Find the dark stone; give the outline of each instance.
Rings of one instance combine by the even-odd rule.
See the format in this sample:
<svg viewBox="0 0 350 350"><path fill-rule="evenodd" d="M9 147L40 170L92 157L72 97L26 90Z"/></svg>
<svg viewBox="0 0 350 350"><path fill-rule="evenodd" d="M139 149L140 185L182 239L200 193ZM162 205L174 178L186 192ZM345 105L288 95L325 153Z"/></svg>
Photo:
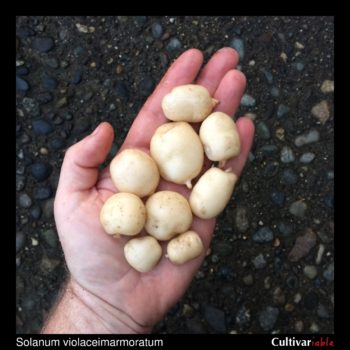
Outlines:
<svg viewBox="0 0 350 350"><path fill-rule="evenodd" d="M304 296L304 300L303 298L305 308L309 310L312 310L316 308L319 302L319 297L317 293L312 291L313 292L310 292Z"/></svg>
<svg viewBox="0 0 350 350"><path fill-rule="evenodd" d="M260 154L267 157L272 157L277 153L278 149L278 147L276 145L272 144L270 145L265 145L260 148L259 147L258 153L262 153Z"/></svg>
<svg viewBox="0 0 350 350"><path fill-rule="evenodd" d="M80 117L76 122L74 126L74 132L78 135L85 132L89 130L91 126L90 120L88 118L84 117Z"/></svg>
<svg viewBox="0 0 350 350"><path fill-rule="evenodd" d="M283 184L290 185L294 185L296 184L298 180L298 176L294 171L290 169L285 169L287 170L284 170L281 177L281 181Z"/></svg>
<svg viewBox="0 0 350 350"><path fill-rule="evenodd" d="M287 114L290 110L291 109L287 106L282 104L280 104L277 109L277 117L280 118Z"/></svg>
<svg viewBox="0 0 350 350"><path fill-rule="evenodd" d="M33 132L34 131L37 135L47 135L53 132L54 130L54 129L51 123L43 119L39 119L32 121Z"/></svg>
<svg viewBox="0 0 350 350"><path fill-rule="evenodd" d="M16 33L19 37L24 39L25 38L34 36L37 33L34 30L27 26L20 26L16 31Z"/></svg>
<svg viewBox="0 0 350 350"><path fill-rule="evenodd" d="M48 77L44 77L42 80L41 87L45 90L52 91L56 89L58 85L58 83L56 79Z"/></svg>
<svg viewBox="0 0 350 350"><path fill-rule="evenodd" d="M274 162L270 162L267 164L266 165L263 171L263 176L269 178L273 177L277 174L279 167L279 163L275 161Z"/></svg>
<svg viewBox="0 0 350 350"><path fill-rule="evenodd" d="M272 241L274 237L274 235L271 229L270 228L265 226L256 231L252 236L252 240L257 243L267 243Z"/></svg>
<svg viewBox="0 0 350 350"><path fill-rule="evenodd" d="M279 222L277 226L278 226L278 229L282 235L286 237L291 235L294 229L293 225L287 224L283 222Z"/></svg>
<svg viewBox="0 0 350 350"><path fill-rule="evenodd" d="M157 22L153 23L151 30L153 37L157 39L161 37L163 33L163 29L161 25Z"/></svg>
<svg viewBox="0 0 350 350"><path fill-rule="evenodd" d="M20 191L24 189L26 180L25 176L21 175L18 175L17 173L16 178L16 191Z"/></svg>
<svg viewBox="0 0 350 350"><path fill-rule="evenodd" d="M264 269L262 268L266 267L267 263L263 254L261 253L254 258L253 258L252 262L255 268L258 269Z"/></svg>
<svg viewBox="0 0 350 350"><path fill-rule="evenodd" d="M275 307L268 306L260 312L259 317L259 323L261 327L264 331L268 331L272 330L278 318L279 314L279 310Z"/></svg>
<svg viewBox="0 0 350 350"><path fill-rule="evenodd" d="M181 49L182 44L181 43L177 38L172 38L169 42L166 47L167 51L171 53L175 52L180 49Z"/></svg>
<svg viewBox="0 0 350 350"><path fill-rule="evenodd" d="M293 262L297 262L298 261L302 258L306 256L307 256L310 251L316 244L317 239L316 236L315 232L311 229L310 228L306 228L303 235L297 237L295 243L288 256L289 260Z"/></svg>
<svg viewBox="0 0 350 350"><path fill-rule="evenodd" d="M286 280L286 284L288 288L293 289L297 288L299 284L297 277L293 275L289 275L291 276L288 276Z"/></svg>
<svg viewBox="0 0 350 350"><path fill-rule="evenodd" d="M125 83L121 81L118 81L116 82L115 91L118 97L124 99L128 100L129 98L129 92L128 88Z"/></svg>
<svg viewBox="0 0 350 350"><path fill-rule="evenodd" d="M228 243L224 242L219 242L214 245L214 251L219 255L224 257L226 256L230 256L232 252L232 245Z"/></svg>
<svg viewBox="0 0 350 350"><path fill-rule="evenodd" d="M34 206L36 207L33 207L30 213L33 219L36 220L40 219L42 212L40 207L38 206Z"/></svg>
<svg viewBox="0 0 350 350"><path fill-rule="evenodd" d="M31 166L31 173L35 180L39 182L46 180L49 176L51 174L52 168L50 164L40 161L36 162Z"/></svg>
<svg viewBox="0 0 350 350"><path fill-rule="evenodd" d="M277 191L273 191L271 194L271 199L273 204L274 204L278 207L282 208L284 206L285 200L285 194L283 192Z"/></svg>
<svg viewBox="0 0 350 350"><path fill-rule="evenodd" d="M229 267L227 266L221 266L218 271L218 277L219 277L225 281L230 281L230 282L234 280L236 276L235 272Z"/></svg>
<svg viewBox="0 0 350 350"><path fill-rule="evenodd" d="M211 327L216 331L220 333L224 333L226 330L226 324L225 313L221 310L211 306L206 306L204 311L205 317L206 320Z"/></svg>
<svg viewBox="0 0 350 350"><path fill-rule="evenodd" d="M17 76L16 77L16 90L19 91L25 92L29 90L29 85L27 81Z"/></svg>
<svg viewBox="0 0 350 350"><path fill-rule="evenodd" d="M16 235L16 254L20 251L21 251L25 244L25 235L21 232L17 232Z"/></svg>
<svg viewBox="0 0 350 350"><path fill-rule="evenodd" d="M251 317L250 310L245 307L245 305L244 305L240 307L236 314L235 320L236 322L239 326L243 326L249 324Z"/></svg>
<svg viewBox="0 0 350 350"><path fill-rule="evenodd" d="M27 208L31 207L32 203L32 199L30 198L28 194L24 193L20 194L18 201L21 208Z"/></svg>
<svg viewBox="0 0 350 350"><path fill-rule="evenodd" d="M29 74L29 70L26 66L22 65L23 66L16 67L16 75L21 77L23 76L27 76Z"/></svg>
<svg viewBox="0 0 350 350"><path fill-rule="evenodd" d="M139 90L141 94L145 96L149 96L153 90L155 86L155 83L151 76L145 76L141 81L139 86Z"/></svg>
<svg viewBox="0 0 350 350"><path fill-rule="evenodd" d="M34 188L33 195L35 199L40 200L44 200L49 199L52 195L53 194L52 189L50 185L46 186L43 186Z"/></svg>
<svg viewBox="0 0 350 350"><path fill-rule="evenodd" d="M40 105L44 105L52 101L53 97L51 93L47 92L42 92L38 94L36 98L38 102Z"/></svg>
<svg viewBox="0 0 350 350"><path fill-rule="evenodd" d="M54 42L52 38L48 37L38 37L34 39L32 45L33 49L37 50L37 51L46 53L53 49L54 45Z"/></svg>
<svg viewBox="0 0 350 350"><path fill-rule="evenodd" d="M72 71L71 76L71 83L76 85L80 83L82 79L82 70L80 69L74 69L76 70Z"/></svg>
<svg viewBox="0 0 350 350"><path fill-rule="evenodd" d="M59 150L65 147L65 143L66 144L64 139L62 138L55 138L50 141L50 147L54 150Z"/></svg>

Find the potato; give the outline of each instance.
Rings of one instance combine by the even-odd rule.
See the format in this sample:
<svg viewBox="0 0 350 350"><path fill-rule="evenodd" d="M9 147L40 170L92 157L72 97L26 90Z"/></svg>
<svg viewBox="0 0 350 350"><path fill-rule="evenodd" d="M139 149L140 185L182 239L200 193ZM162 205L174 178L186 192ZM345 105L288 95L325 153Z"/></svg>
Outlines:
<svg viewBox="0 0 350 350"><path fill-rule="evenodd" d="M192 190L189 200L190 205L192 210L195 215L203 219L208 219L216 217L224 209L231 197L237 177L233 172L225 171L218 168L212 167L202 175Z"/></svg>
<svg viewBox="0 0 350 350"><path fill-rule="evenodd" d="M112 195L104 204L100 213L100 221L106 233L119 236L119 234L130 236L136 235L143 229L146 219L146 211L145 206L141 199L135 195L130 193L121 193L123 192Z"/></svg>
<svg viewBox="0 0 350 350"><path fill-rule="evenodd" d="M150 148L151 155L156 162L160 171L161 176L167 180L179 184L186 184L188 188L192 188L191 180L199 174L202 168L204 159L204 152L202 144L199 137L190 125L185 122L172 122L161 125L156 131L151 139Z"/></svg>
<svg viewBox="0 0 350 350"><path fill-rule="evenodd" d="M146 153L138 149L126 149L117 155L112 161L110 165L110 172L113 183L119 191L124 192L132 193L142 198L142 197L147 196L153 193L158 185L160 177L157 166L153 159Z"/></svg>
<svg viewBox="0 0 350 350"><path fill-rule="evenodd" d="M201 125L199 133L202 142L204 146L205 155L212 161L224 161L236 156L240 153L240 137L236 126L232 118L223 112L214 112L205 119Z"/></svg>
<svg viewBox="0 0 350 350"><path fill-rule="evenodd" d="M138 238L134 238L128 241L124 247L124 254L127 261L134 269L140 272L147 272L153 269L160 259L162 254L162 249L160 245L154 237L148 236Z"/></svg>
<svg viewBox="0 0 350 350"><path fill-rule="evenodd" d="M162 103L162 108L165 115L169 120L176 121L197 122L201 122L207 117L218 102L218 101L212 98L206 88L200 85L190 84L174 87L171 92L164 96Z"/></svg>
<svg viewBox="0 0 350 350"><path fill-rule="evenodd" d="M169 191L160 191L150 196L146 202L147 219L145 226L146 231L157 239L161 241L170 239L177 234L182 233L189 229L192 223L192 218L193 218L190 206L186 198L177 192Z"/></svg>
<svg viewBox="0 0 350 350"><path fill-rule="evenodd" d="M201 239L198 234L194 231L188 231L181 234L177 237L173 239L168 243L167 248L167 256L172 263L180 265L199 256L204 250L204 247Z"/></svg>

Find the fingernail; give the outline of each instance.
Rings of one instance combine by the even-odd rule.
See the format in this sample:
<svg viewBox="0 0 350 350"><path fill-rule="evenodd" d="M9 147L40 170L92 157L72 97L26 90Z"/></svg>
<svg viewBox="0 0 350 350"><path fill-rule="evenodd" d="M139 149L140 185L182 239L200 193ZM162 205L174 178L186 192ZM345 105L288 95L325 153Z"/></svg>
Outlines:
<svg viewBox="0 0 350 350"><path fill-rule="evenodd" d="M99 133L100 126L100 124L94 131L91 135L93 136L97 135L98 131Z"/></svg>

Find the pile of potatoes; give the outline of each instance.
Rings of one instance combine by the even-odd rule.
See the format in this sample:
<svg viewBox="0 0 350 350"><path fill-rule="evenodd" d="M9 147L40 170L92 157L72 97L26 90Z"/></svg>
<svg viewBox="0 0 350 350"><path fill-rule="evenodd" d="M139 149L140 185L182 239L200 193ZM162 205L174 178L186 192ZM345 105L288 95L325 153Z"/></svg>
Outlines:
<svg viewBox="0 0 350 350"><path fill-rule="evenodd" d="M200 235L191 229L193 214L202 219L210 219L216 217L226 206L232 194L237 177L231 170L222 170L227 160L238 155L240 151L240 140L237 128L231 117L221 112L210 113L219 101L212 98L206 88L199 85L188 84L176 87L162 99L162 108L165 115L170 121L158 127L151 139L149 154L139 149L125 149L114 158L109 166L112 180L119 192L111 196L101 208L100 220L105 232L116 237L120 235L135 236L145 230L149 235L130 239L124 246L125 258L132 267L140 272L148 272L154 268L162 256L162 249L159 241L168 241L166 257L173 263L179 265L195 258L203 253L204 248ZM156 191L161 178L177 184L185 185L192 190L188 201L182 194L172 191ZM203 171L204 155L211 161L218 162L219 167L212 167L203 174L192 188L192 181ZM198 133L188 124L202 122Z"/></svg>

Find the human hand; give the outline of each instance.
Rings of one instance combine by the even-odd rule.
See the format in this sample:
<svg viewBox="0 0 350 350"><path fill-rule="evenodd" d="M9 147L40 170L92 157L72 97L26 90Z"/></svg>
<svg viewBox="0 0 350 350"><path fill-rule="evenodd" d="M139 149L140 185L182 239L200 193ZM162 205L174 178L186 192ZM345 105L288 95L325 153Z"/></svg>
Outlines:
<svg viewBox="0 0 350 350"><path fill-rule="evenodd" d="M117 191L111 180L108 167L99 173L98 168L105 160L111 147L114 135L111 125L104 122L90 135L68 149L65 156L56 195L54 210L57 229L71 276L69 286L73 294L97 315L107 332L118 332L122 323L124 332L149 332L152 327L183 294L205 257L205 252L199 257L181 266L173 265L164 256L156 267L148 273L138 273L125 261L123 248L129 237L114 238L104 232L99 220L99 213L105 201ZM231 48L223 48L216 53L206 65L196 81L203 59L202 54L199 50L191 49L185 52L174 62L153 93L148 99L135 120L120 150L127 148L139 148L148 151L151 138L157 127L167 121L161 109L161 100L173 87L194 82L205 86L213 97L220 101L215 110L233 115L238 107L246 84L244 74L234 69L238 60L238 54ZM251 146L254 133L254 126L250 119L243 117L237 121L241 142L241 152L239 156L227 162L225 168L232 168L233 172L239 176L244 166ZM215 220L204 220L194 217L192 229L200 235L207 251L212 237ZM161 180L158 190L171 189L188 197L190 192L184 185L178 185Z"/></svg>

